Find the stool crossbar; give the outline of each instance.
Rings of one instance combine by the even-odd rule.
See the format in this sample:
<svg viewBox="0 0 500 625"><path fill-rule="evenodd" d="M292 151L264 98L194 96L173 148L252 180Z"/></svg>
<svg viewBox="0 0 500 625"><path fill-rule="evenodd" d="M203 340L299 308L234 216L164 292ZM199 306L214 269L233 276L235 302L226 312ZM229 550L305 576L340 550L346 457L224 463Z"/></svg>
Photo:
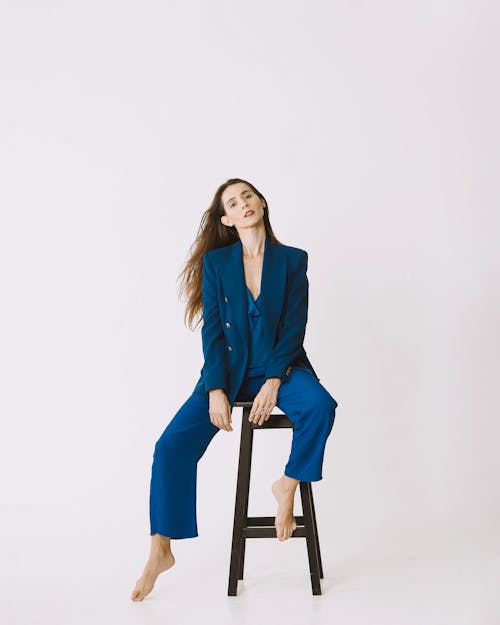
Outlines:
<svg viewBox="0 0 500 625"><path fill-rule="evenodd" d="M249 401L234 402L234 407L243 407L234 517L228 588L228 596L237 596L238 580L243 580L246 538L276 538L275 517L270 516L248 517L248 507L253 439L253 433L255 429L293 428L294 424L285 414L279 413L271 414L268 420L260 426L248 420L253 402ZM323 575L319 541L311 482L305 482L300 481L299 485L303 512L302 516L295 515L297 526L290 538L304 537L306 541L312 590L312 595L321 595L320 579Z"/></svg>

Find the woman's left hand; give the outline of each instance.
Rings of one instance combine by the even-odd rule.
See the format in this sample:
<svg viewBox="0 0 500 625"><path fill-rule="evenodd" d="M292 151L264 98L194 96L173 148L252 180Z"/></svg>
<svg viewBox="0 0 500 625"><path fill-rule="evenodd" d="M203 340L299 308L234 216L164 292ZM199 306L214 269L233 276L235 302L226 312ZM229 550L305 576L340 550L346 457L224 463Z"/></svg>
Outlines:
<svg viewBox="0 0 500 625"><path fill-rule="evenodd" d="M257 394L254 398L248 421L259 424L259 426L269 419L271 413L277 402L278 391L281 384L281 378L276 377L266 379L266 380Z"/></svg>

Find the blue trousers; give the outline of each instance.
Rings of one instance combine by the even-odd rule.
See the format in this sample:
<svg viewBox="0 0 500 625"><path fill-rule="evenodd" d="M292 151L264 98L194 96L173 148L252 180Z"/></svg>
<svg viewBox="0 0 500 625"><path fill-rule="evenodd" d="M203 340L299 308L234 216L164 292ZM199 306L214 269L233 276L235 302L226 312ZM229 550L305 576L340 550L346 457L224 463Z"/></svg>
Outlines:
<svg viewBox="0 0 500 625"><path fill-rule="evenodd" d="M196 509L197 464L213 437L221 430L210 421L209 410L209 396L205 393L193 392L173 417L155 444L150 485L150 535L157 533L175 539L198 537ZM335 417L336 401L317 379L309 371L292 367L288 382L280 385L277 398L277 405L294 424L291 450L284 472L286 476L307 482L322 480L322 466L326 440L331 432ZM235 401L252 401L264 382L264 374L256 375L252 372L248 372Z"/></svg>

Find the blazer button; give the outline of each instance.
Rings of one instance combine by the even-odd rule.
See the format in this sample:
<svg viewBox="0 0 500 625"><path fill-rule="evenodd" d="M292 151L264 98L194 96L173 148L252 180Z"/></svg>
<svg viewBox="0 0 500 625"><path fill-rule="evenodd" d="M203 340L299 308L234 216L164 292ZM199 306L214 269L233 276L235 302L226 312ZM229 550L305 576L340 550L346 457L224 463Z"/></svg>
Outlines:
<svg viewBox="0 0 500 625"><path fill-rule="evenodd" d="M225 302L227 303L228 302L228 298L226 297L224 297Z"/></svg>
<svg viewBox="0 0 500 625"><path fill-rule="evenodd" d="M229 344L228 346L228 350L231 351L232 351L232 348Z"/></svg>
<svg viewBox="0 0 500 625"><path fill-rule="evenodd" d="M225 324L228 329L230 327L230 323L229 322L225 322L227 323Z"/></svg>

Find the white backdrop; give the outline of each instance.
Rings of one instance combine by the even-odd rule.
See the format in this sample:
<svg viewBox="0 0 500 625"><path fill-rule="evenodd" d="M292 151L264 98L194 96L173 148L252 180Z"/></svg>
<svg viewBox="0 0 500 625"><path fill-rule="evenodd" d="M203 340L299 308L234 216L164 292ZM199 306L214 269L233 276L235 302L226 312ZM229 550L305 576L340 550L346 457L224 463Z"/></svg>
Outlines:
<svg viewBox="0 0 500 625"><path fill-rule="evenodd" d="M499 318L499 6L489 1L180 2L0 2L0 158L1 420L2 604L9 623L140 623L175 617L175 623L262 618L267 599L286 600L272 619L285 623L337 620L348 623L499 624L500 612L495 596L500 546L494 527L500 521L498 440ZM128 598L149 550L148 496L153 444L194 387L202 365L201 335L185 328L176 280L216 187L229 177L245 177L265 194L277 238L309 252L310 304L305 349L322 382L340 404L325 456L323 481L313 484L325 571L322 599L311 596L304 541L249 541L246 573L238 599L226 597L240 423L236 410L233 433L219 432L198 465L198 538L172 542L177 562L142 605ZM250 506L256 515L276 512L269 485L282 474L291 441L290 431L256 434Z"/></svg>

